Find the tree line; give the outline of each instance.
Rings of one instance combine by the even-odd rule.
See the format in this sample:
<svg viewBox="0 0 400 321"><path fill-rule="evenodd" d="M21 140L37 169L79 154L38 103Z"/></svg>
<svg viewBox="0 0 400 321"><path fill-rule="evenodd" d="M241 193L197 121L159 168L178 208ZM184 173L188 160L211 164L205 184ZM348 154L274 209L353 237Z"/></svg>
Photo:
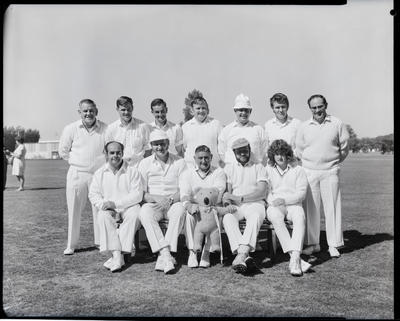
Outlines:
<svg viewBox="0 0 400 321"><path fill-rule="evenodd" d="M35 129L24 129L24 128L20 126L15 126L17 127L10 126L12 127L3 127L3 148L13 151L15 148L16 140L15 140L17 136L23 137L25 143L36 143L40 140L40 135L39 130Z"/></svg>
<svg viewBox="0 0 400 321"><path fill-rule="evenodd" d="M350 134L349 145L350 150L354 153L363 152L369 152L373 150L381 152L383 154L394 151L394 135L392 134L384 135L373 138L363 137L365 138L358 138L356 134L351 126L347 124L347 128Z"/></svg>

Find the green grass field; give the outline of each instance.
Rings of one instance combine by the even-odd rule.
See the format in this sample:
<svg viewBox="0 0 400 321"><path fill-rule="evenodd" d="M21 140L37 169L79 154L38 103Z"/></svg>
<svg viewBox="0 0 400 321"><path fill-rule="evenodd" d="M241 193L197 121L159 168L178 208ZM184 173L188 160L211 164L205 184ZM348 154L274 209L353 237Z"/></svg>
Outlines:
<svg viewBox="0 0 400 321"><path fill-rule="evenodd" d="M66 162L59 160L27 160L26 179L26 192L15 191L18 185L16 178L11 176L8 168L7 188L3 195L3 312L10 317L127 317L164 316L330 317L394 319L393 155L369 154L349 155L342 167L341 176L343 219L345 246L339 259L331 259L326 251L325 232L321 232L322 252L314 257L312 271L299 278L293 278L288 271L288 258L280 252L273 262L266 260L266 252L255 252L255 259L261 270L246 276L234 273L230 266L232 259L225 237L224 241L225 265L218 264L218 257L209 269L189 269L186 264L187 254L182 237L179 248L177 273L169 275L154 271L155 259L148 250L141 251L120 273L112 274L102 266L109 254L101 254L93 246L92 222L88 204L82 218L80 248L73 256L63 256L67 235L67 218L65 192Z"/></svg>

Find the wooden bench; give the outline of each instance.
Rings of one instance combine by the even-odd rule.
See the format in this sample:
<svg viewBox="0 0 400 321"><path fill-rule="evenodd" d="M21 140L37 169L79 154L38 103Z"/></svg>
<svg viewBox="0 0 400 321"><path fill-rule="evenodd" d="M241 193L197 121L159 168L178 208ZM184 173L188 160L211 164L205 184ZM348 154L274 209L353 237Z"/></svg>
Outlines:
<svg viewBox="0 0 400 321"><path fill-rule="evenodd" d="M267 241L267 250L271 258L275 257L278 247L279 243L273 226L271 222L264 218L264 221L260 228L257 240L257 249L260 250L261 248L260 243ZM143 241L147 242L143 225L136 234L135 237L135 245L136 249L140 249L144 248L140 245L144 242ZM164 234L166 233L168 226L168 219L163 219L159 221L159 223L161 229ZM243 232L246 226L246 221L242 219L239 223L239 228L243 234ZM286 225L289 230L293 230L292 222L285 220ZM261 238L263 234L267 234L265 238ZM225 233L222 227L222 233Z"/></svg>

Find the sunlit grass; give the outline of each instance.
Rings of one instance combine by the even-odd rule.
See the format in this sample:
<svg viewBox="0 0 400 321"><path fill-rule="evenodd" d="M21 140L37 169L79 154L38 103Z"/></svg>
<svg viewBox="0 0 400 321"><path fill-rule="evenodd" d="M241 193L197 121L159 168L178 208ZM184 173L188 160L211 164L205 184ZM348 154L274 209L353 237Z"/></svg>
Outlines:
<svg viewBox="0 0 400 321"><path fill-rule="evenodd" d="M113 274L101 266L108 256L93 249L92 220L88 204L82 218L80 246L84 250L71 256L63 256L67 234L67 218L65 196L65 181L67 166L63 161L27 161L26 192L16 192L17 184L15 177L8 176L8 187L4 194L3 233L3 308L7 315L16 317L39 316L87 317L182 316L290 316L309 317L313 316L359 318L393 318L393 281L394 277L393 258L393 156L376 154L349 155L342 169L341 176L343 215L343 225L346 247L342 250L343 256L332 260L326 252L325 233L321 232L322 252L316 257L312 271L299 278L292 277L288 271L288 258L280 253L273 264L262 264L267 253L255 253L256 261L261 267L260 272L247 276L235 274L230 267L231 257L225 237L224 244L226 265L215 264L209 269L189 269L186 264L187 256L182 237L179 248L177 274L169 275L154 271L155 260L149 251L141 251L121 273Z"/></svg>

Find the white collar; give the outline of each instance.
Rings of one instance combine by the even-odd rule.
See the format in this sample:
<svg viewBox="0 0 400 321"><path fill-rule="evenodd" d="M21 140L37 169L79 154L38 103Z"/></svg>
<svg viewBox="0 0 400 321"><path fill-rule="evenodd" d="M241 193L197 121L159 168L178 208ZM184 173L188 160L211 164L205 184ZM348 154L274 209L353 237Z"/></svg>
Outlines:
<svg viewBox="0 0 400 321"><path fill-rule="evenodd" d="M126 172L128 165L128 164L124 159L121 166L115 174L122 173ZM109 163L106 163L104 167L104 172L108 171L112 173L114 173L113 168L112 169Z"/></svg>
<svg viewBox="0 0 400 321"><path fill-rule="evenodd" d="M332 116L327 114L325 118L321 124L325 123L326 122L330 122L332 121L331 117ZM313 119L315 118L311 117L310 121L309 119L309 124L315 124L320 125L320 123Z"/></svg>
<svg viewBox="0 0 400 321"><path fill-rule="evenodd" d="M285 170L282 170L276 163L274 166L280 175L283 176L286 172L290 171L288 170L292 167L289 163L287 166Z"/></svg>
<svg viewBox="0 0 400 321"><path fill-rule="evenodd" d="M250 120L244 125L243 125L236 120L235 119L233 126L234 127L252 127L256 124L254 122Z"/></svg>
<svg viewBox="0 0 400 321"><path fill-rule="evenodd" d="M288 115L286 121L283 123L282 123L276 118L277 117L273 118L272 122L281 126L282 127L288 124L292 121L293 118L292 117Z"/></svg>

